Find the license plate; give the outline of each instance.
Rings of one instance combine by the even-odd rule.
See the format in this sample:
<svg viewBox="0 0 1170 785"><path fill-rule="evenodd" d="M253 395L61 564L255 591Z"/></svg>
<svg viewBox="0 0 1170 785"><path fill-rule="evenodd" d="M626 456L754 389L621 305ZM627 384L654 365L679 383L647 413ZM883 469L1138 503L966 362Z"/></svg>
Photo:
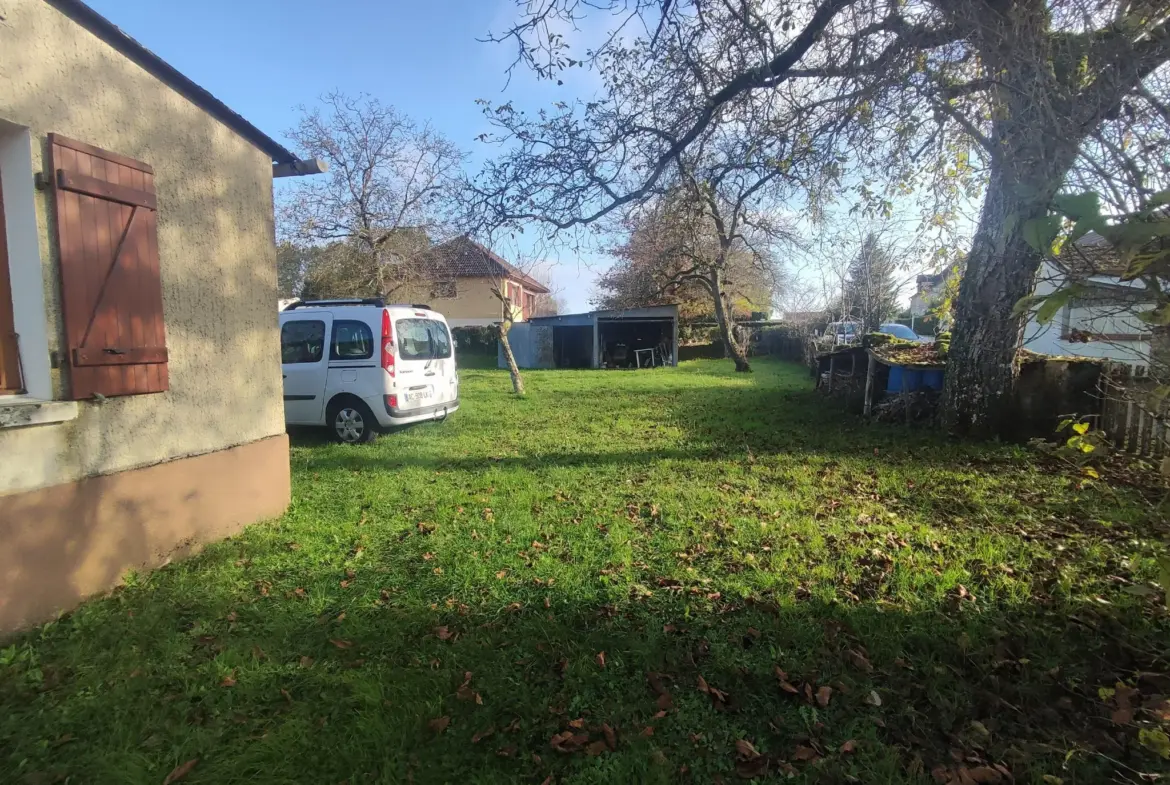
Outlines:
<svg viewBox="0 0 1170 785"><path fill-rule="evenodd" d="M429 389L407 392L405 395L405 400L409 402L425 400L432 398L434 393L433 389L427 388Z"/></svg>

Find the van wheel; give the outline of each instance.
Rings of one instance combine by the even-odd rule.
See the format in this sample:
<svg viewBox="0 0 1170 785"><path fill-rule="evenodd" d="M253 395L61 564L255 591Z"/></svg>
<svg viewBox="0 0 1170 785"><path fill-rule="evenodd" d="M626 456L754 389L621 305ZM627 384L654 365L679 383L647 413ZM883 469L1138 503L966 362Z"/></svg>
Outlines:
<svg viewBox="0 0 1170 785"><path fill-rule="evenodd" d="M341 443L354 444L369 443L377 437L375 418L367 406L359 400L349 399L331 405L328 421L335 439Z"/></svg>

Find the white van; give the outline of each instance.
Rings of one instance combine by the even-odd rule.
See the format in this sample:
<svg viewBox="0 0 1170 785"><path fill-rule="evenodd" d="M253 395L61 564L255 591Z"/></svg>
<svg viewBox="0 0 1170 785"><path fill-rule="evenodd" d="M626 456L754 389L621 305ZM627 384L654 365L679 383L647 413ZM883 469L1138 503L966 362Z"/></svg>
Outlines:
<svg viewBox="0 0 1170 785"><path fill-rule="evenodd" d="M381 429L432 419L442 419L459 407L459 381L451 336L445 318L425 305L386 305L378 299L295 301L280 312L282 365L285 418L287 424L328 426L339 441L347 443L369 442Z"/></svg>

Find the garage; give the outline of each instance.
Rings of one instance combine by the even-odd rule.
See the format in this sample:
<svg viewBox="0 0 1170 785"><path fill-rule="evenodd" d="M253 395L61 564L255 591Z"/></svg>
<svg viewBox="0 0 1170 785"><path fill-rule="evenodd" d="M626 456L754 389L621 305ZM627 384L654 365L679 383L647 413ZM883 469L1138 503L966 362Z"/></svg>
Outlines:
<svg viewBox="0 0 1170 785"><path fill-rule="evenodd" d="M602 310L582 313L533 318L526 322L514 324L509 333L509 340L518 365L522 368L588 368L631 369L677 365L678 317L677 307L672 305L619 310ZM507 367L500 350L499 367Z"/></svg>

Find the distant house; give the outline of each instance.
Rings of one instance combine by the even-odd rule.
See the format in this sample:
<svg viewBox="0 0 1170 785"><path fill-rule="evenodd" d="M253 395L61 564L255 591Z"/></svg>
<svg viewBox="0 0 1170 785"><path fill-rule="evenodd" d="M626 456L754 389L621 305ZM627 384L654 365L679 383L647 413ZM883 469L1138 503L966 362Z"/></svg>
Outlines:
<svg viewBox="0 0 1170 785"><path fill-rule="evenodd" d="M500 322L502 317L502 303L491 291L497 287L510 300L513 321L526 321L535 314L538 296L549 294L549 289L484 246L464 235L428 249L419 257L420 269L430 281L425 290L412 292L410 301L424 301L443 314L452 327L487 326Z"/></svg>
<svg viewBox="0 0 1170 785"><path fill-rule="evenodd" d="M920 318L925 316L941 302L947 282L955 270L952 265L938 273L918 275L916 281L916 290L910 301L910 312L913 317Z"/></svg>
<svg viewBox="0 0 1170 785"><path fill-rule="evenodd" d="M11 0L0 6L0 344L0 634L44 620L117 583L130 570L150 569L238 531L243 525L282 514L290 495L289 453L282 405L273 208L273 177L320 172L320 166L296 156L78 0Z"/></svg>
<svg viewBox="0 0 1170 785"><path fill-rule="evenodd" d="M1039 274L1035 294L1042 295L1052 292L1071 282L1082 284L1083 292L1068 303L1052 321L1042 326L1033 313L1026 325L1023 340L1023 347L1042 354L1105 358L1138 366L1148 366L1150 348L1148 328L1137 315L1150 300L1141 283L1120 280L1126 267L1100 235L1090 231L1072 247L1065 249L1056 261L1046 261Z"/></svg>

